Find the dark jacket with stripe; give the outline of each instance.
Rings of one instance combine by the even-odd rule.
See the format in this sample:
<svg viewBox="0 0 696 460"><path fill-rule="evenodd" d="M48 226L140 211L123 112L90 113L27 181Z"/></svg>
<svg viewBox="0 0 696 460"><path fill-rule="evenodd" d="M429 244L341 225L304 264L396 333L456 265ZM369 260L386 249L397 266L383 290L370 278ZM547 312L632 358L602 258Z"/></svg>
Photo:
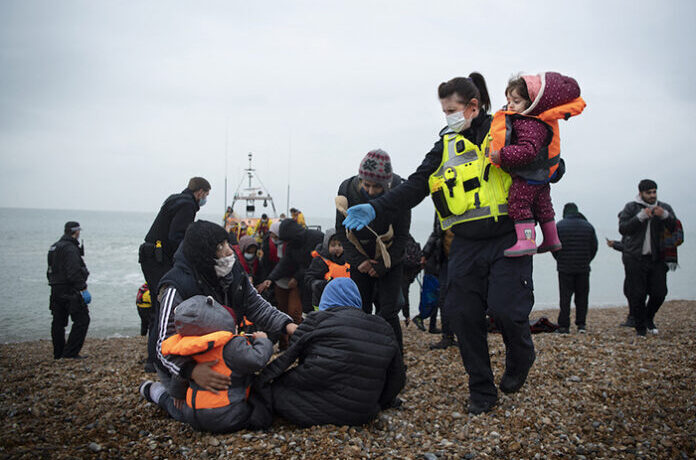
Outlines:
<svg viewBox="0 0 696 460"><path fill-rule="evenodd" d="M273 408L275 412L295 424L305 426L326 424L345 425L362 425L373 419L381 409L388 408L405 384L405 371L400 351L391 326L381 317L367 314L358 308L346 306L310 313L292 336L290 346L286 352L267 366L259 378L262 383L272 381ZM296 360L299 365L287 371Z"/></svg>

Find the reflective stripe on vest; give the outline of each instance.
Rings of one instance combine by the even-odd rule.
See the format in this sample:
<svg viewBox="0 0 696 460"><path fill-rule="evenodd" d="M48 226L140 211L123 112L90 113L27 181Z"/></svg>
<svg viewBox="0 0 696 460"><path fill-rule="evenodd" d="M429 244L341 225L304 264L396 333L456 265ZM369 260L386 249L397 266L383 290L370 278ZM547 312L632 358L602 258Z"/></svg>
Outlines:
<svg viewBox="0 0 696 460"><path fill-rule="evenodd" d="M537 116L525 115L509 111L499 111L494 115L491 125L491 150L498 150L512 143L513 120L525 117L538 120L547 127L549 134L546 142L533 161L523 167L512 171L517 175L531 181L547 182L554 175L560 162L560 142L558 120L565 119L578 115L584 110L586 104L582 98L578 98L565 104L546 110Z"/></svg>
<svg viewBox="0 0 696 460"><path fill-rule="evenodd" d="M174 355L190 356L198 363L204 362L217 361L210 369L229 377L233 372L225 363L223 355L224 346L237 335L228 331L219 331L201 336L190 336L184 337L178 334L172 336L162 342L162 353L166 355ZM210 391L200 389L194 390L189 386L186 396L186 402L189 407L196 409L207 409L223 407L230 404L228 391L220 391L216 394Z"/></svg>
<svg viewBox="0 0 696 460"><path fill-rule="evenodd" d="M436 208L441 227L445 230L459 223L492 217L496 219L501 215L507 214L507 196L511 181L510 176L499 168L493 166L487 158L489 138L483 145L483 150L459 134L448 134L443 137L442 163L429 178L429 189Z"/></svg>
<svg viewBox="0 0 696 460"><path fill-rule="evenodd" d="M314 250L311 254L313 258L320 257L324 261L328 268L327 273L323 276L326 281L337 278L346 278L350 277L350 264L347 262L341 265L334 262L321 256L318 251Z"/></svg>

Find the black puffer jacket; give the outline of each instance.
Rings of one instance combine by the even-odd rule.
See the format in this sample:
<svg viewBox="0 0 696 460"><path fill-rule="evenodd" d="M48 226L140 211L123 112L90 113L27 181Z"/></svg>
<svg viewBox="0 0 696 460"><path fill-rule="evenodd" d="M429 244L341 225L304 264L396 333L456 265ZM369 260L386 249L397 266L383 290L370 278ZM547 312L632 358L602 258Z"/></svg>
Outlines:
<svg viewBox="0 0 696 460"><path fill-rule="evenodd" d="M668 211L670 215L665 219L654 217L642 221L638 218L638 214L647 206L637 197L635 201L627 203L624 208L619 214L619 232L623 235L622 239L623 249L623 257L641 257L647 226L650 225L651 247L651 253L653 261L659 260L661 256L661 238L666 226L670 231L674 231L676 223L676 216L673 210L669 204L663 202L657 201L657 205Z"/></svg>
<svg viewBox="0 0 696 460"><path fill-rule="evenodd" d="M333 308L309 314L293 335L290 346L284 354L272 362L261 374L260 381L264 383L272 380L273 407L278 414L295 424L302 426L322 424L349 425L361 425L373 419L381 409L388 407L403 387L405 382L405 372L401 354L392 329L386 321L380 317L364 313L361 309L349 306ZM300 360L298 366L286 371L296 360Z"/></svg>
<svg viewBox="0 0 696 460"><path fill-rule="evenodd" d="M369 225L379 235L386 234L392 224L394 233L392 243L388 250L391 260L392 268L403 261L405 247L408 240L411 220L411 208L405 208L393 214L385 213L379 214ZM346 261L353 267L357 267L368 258L359 252L353 244L347 239L345 228L343 224L345 217L341 212L336 211L336 235L343 245ZM370 202L360 191L360 180L358 176L354 176L343 181L338 190L338 195L347 197L349 207ZM354 233L368 255L374 257L376 249L376 237L366 228ZM387 271L380 259L375 269L381 277ZM392 181L391 189L395 188L402 183L402 179L394 173Z"/></svg>
<svg viewBox="0 0 696 460"><path fill-rule="evenodd" d="M81 291L87 288L86 283L89 273L82 257L82 251L77 240L69 235L65 235L50 247L47 259L48 263L47 278L51 286L61 286Z"/></svg>
<svg viewBox="0 0 696 460"><path fill-rule="evenodd" d="M594 227L590 224L582 214L578 213L564 215L564 219L557 223L558 234L562 244L562 250L551 253L557 262L557 270L562 273L574 274L587 273L590 271L590 263L595 256L598 248L598 243Z"/></svg>

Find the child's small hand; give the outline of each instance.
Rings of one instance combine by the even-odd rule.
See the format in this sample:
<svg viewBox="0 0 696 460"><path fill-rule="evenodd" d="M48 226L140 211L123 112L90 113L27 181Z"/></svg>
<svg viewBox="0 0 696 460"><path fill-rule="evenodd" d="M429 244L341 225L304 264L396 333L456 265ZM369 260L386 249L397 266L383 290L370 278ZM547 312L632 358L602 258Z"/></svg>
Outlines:
<svg viewBox="0 0 696 460"><path fill-rule="evenodd" d="M267 334L264 332L259 331L257 332L253 332L255 333L251 334L252 338L256 340L256 339L263 338L268 338Z"/></svg>
<svg viewBox="0 0 696 460"><path fill-rule="evenodd" d="M496 151L491 151L489 158L492 163L496 164L500 164L500 151L498 150L494 150Z"/></svg>

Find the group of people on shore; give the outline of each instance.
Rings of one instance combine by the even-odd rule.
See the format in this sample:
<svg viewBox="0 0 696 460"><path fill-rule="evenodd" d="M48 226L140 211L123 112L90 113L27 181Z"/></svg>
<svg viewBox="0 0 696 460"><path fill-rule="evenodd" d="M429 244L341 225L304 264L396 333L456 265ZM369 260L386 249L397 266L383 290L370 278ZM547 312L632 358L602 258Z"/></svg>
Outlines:
<svg viewBox="0 0 696 460"><path fill-rule="evenodd" d="M576 80L555 72L512 78L506 90L507 106L492 117L486 81L478 72L441 83L437 94L448 123L416 171L404 180L393 172L390 154L380 149L370 150L359 163L358 174L347 178L337 187L335 228L324 234L290 218L271 223L260 242L247 234L238 239L218 224L194 219L212 189L206 179L193 177L185 190L166 199L139 251L140 264L151 292L152 316L148 339L149 369L157 371L159 382L145 381L139 388L144 398L165 408L171 416L202 430L218 432L269 426L275 413L298 425L366 423L383 409L400 405L398 395L405 385L404 345L398 313L404 304L404 261L410 236L411 209L430 194L435 206L435 228L423 252L437 257L444 346L457 343L468 377L469 413L480 414L495 409L499 390L511 394L521 389L536 358L528 319L533 305L532 254L552 251L558 262L561 309L558 325L568 333L571 294L576 296L578 330L585 330L590 262L597 250L596 235L574 204L566 204L562 221L556 225L548 184L560 180L566 170L560 155L558 121L581 113L585 105ZM656 200L656 183L646 180L639 185L639 196L618 215L626 276L625 289L638 335L644 335L666 293L663 235L678 230L673 208ZM489 317L501 332L506 350L505 371L497 387L492 373L487 338ZM537 248L534 229L539 221L545 239ZM269 363L277 341L283 354ZM87 289L85 275L76 290Z"/></svg>

